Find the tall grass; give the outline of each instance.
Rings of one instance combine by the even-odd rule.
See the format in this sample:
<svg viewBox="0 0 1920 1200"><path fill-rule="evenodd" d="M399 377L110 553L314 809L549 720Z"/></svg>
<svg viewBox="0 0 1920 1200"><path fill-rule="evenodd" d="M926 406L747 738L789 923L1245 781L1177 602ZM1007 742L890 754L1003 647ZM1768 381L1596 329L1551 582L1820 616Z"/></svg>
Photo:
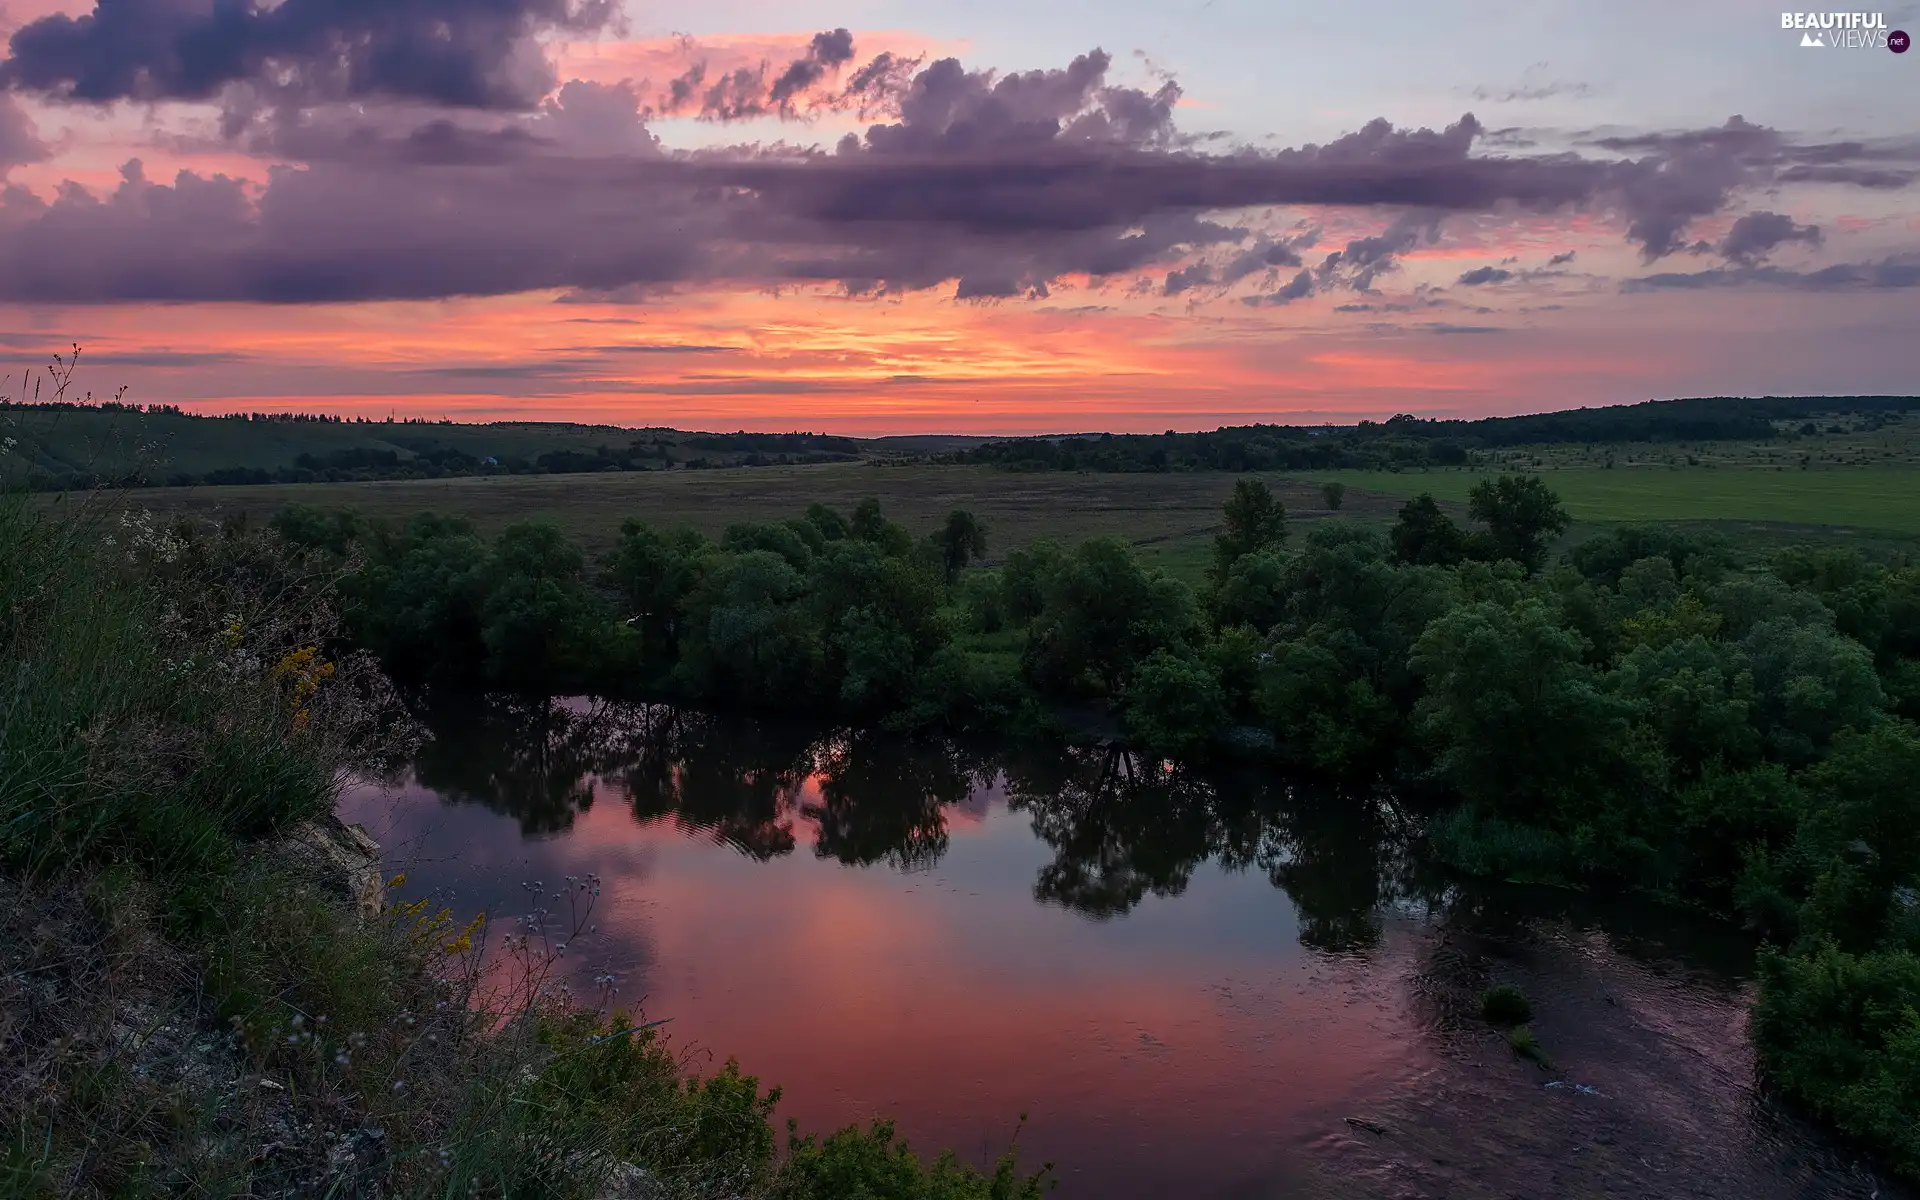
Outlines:
<svg viewBox="0 0 1920 1200"><path fill-rule="evenodd" d="M63 501L61 509L47 511L16 495L0 498L0 853L8 867L31 877L97 862L134 862L166 873L210 869L231 861L240 844L288 823L329 813L337 771L395 748L382 731L397 728L390 693L371 662L358 656L327 660L335 635L323 579L303 575L259 535L164 526L98 498Z"/></svg>

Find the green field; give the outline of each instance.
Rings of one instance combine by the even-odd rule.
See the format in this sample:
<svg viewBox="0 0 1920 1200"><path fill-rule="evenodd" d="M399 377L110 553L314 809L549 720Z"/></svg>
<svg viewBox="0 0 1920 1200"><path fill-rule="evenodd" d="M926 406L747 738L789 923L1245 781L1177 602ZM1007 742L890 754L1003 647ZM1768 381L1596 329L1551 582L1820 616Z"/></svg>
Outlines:
<svg viewBox="0 0 1920 1200"><path fill-rule="evenodd" d="M1647 521L1725 522L1733 526L1841 527L1869 533L1920 536L1920 470L1896 467L1857 467L1824 469L1706 468L1648 468L1550 468L1539 473L1560 496L1576 522L1600 524ZM1445 470L1399 472L1325 472L1312 475L1315 480L1341 480L1354 489L1403 499L1427 491L1440 500L1464 502L1472 486L1488 472Z"/></svg>
<svg viewBox="0 0 1920 1200"><path fill-rule="evenodd" d="M817 500L847 510L866 496L878 498L887 514L917 530L929 530L952 508L969 508L988 525L992 563L1007 551L1045 537L1071 541L1097 535L1122 536L1149 561L1190 579L1198 576L1220 524L1220 508L1238 476L1222 473L1164 474L1009 473L979 466L832 464L700 471L511 476L325 484L149 489L126 493L136 507L263 520L287 502L354 507L371 516L400 519L424 510L464 515L489 534L518 519L552 519L593 551L607 549L628 516L715 534L737 520L793 517ZM1543 473L1577 522L1572 538L1615 523L1670 520L1705 526L1760 545L1820 536L1902 547L1920 536L1920 471L1892 468L1809 469L1550 469ZM1482 471L1331 472L1311 477L1265 475L1298 524L1328 518L1319 483L1337 478L1349 487L1340 518L1379 523L1389 522L1404 499L1427 490L1458 512Z"/></svg>
<svg viewBox="0 0 1920 1200"><path fill-rule="evenodd" d="M953 508L969 508L987 524L992 562L1008 550L1047 537L1071 541L1102 534L1123 537L1138 546L1143 556L1188 576L1202 565L1235 475L1014 474L976 466L834 464L670 472L513 476L323 484L145 489L126 494L135 506L213 516L241 513L262 520L287 502L354 507L372 516L403 518L425 509L468 516L488 533L521 519L551 519L594 551L610 547L624 518L637 517L664 525L684 525L713 535L739 519L786 519L817 501L848 510L866 496L876 497L890 516L917 530L929 530ZM1266 476L1292 513L1305 520L1328 516L1315 483ZM1355 495L1344 506L1343 515L1384 521L1397 507L1397 500Z"/></svg>

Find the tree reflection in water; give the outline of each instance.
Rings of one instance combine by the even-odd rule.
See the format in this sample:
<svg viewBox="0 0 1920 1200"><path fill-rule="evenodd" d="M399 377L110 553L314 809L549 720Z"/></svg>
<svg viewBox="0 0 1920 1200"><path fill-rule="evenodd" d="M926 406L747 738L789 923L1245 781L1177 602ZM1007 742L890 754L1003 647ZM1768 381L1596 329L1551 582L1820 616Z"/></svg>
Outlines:
<svg viewBox="0 0 1920 1200"><path fill-rule="evenodd" d="M627 797L637 821L662 821L762 862L794 852L800 822L811 826L815 855L854 866L881 864L903 871L931 869L949 849L948 811L1002 783L1008 807L1029 817L1035 835L1054 852L1034 883L1035 899L1100 920L1123 916L1149 896L1178 897L1199 867L1212 860L1228 871L1260 870L1297 906L1301 942L1329 952L1362 951L1378 942L1381 913L1418 892L1391 807L1369 792L1286 780L1264 770L1200 774L1114 748L990 751L951 742L903 739L872 730L821 731L791 724L698 714L661 705L577 699L494 698L428 715L435 737L417 759L415 777L453 803L477 803L515 817L527 837L565 831L607 786Z"/></svg>

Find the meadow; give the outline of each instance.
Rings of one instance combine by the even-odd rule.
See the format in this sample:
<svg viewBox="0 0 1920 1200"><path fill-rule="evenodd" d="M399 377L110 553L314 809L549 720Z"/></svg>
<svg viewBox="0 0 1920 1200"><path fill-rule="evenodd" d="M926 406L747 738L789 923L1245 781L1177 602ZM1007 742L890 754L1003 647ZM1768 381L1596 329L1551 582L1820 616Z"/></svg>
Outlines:
<svg viewBox="0 0 1920 1200"><path fill-rule="evenodd" d="M637 473L494 477L357 483L146 489L127 495L133 506L222 518L240 514L257 523L288 503L355 508L370 516L402 520L425 509L469 517L488 535L517 520L550 519L590 551L611 549L623 520L630 517L716 535L734 521L793 517L817 501L849 512L862 498L877 497L886 515L917 531L929 530L956 507L971 510L988 528L990 565L1006 552L1046 537L1072 543L1096 535L1116 535L1133 543L1143 559L1185 575L1197 574L1221 521L1221 508L1238 476L1211 473L1174 475L1016 474L976 466L829 464L825 465ZM1292 514L1308 521L1329 515L1317 482L1265 476ZM1389 520L1400 503L1391 497L1350 495L1342 512L1365 519Z"/></svg>
<svg viewBox="0 0 1920 1200"><path fill-rule="evenodd" d="M288 503L354 508L370 516L399 520L426 510L469 517L489 536L516 520L550 519L592 553L610 549L627 517L717 534L735 520L789 518L817 501L848 511L864 497L877 497L887 515L913 529L927 531L957 507L972 511L988 528L990 566L1008 551L1047 537L1069 543L1100 534L1129 540L1143 560L1192 581L1202 571L1236 475L1225 473L1125 474L1007 472L987 467L918 464L838 464L691 471L509 476L351 483L144 489L127 494L136 507L258 522ZM1556 467L1514 463L1515 468L1541 471L1575 520L1574 541L1614 525L1649 521L1686 523L1761 546L1820 536L1873 548L1905 548L1920 538L1920 470L1895 466L1773 470L1759 467ZM1338 515L1345 519L1386 523L1408 497L1429 491L1448 509L1462 514L1468 492L1488 469L1262 475L1299 525L1334 516L1322 495L1322 483L1339 481L1348 487Z"/></svg>
<svg viewBox="0 0 1920 1200"><path fill-rule="evenodd" d="M1735 527L1776 525L1842 527L1870 533L1920 536L1920 470L1898 466L1836 467L1819 469L1746 467L1553 467L1516 464L1516 468L1539 472L1557 492L1576 521L1591 524L1655 521L1727 522ZM1473 484L1490 473L1484 469L1389 472L1336 471L1312 474L1314 481L1342 481L1351 489L1382 496L1409 497L1427 491L1440 500L1464 503Z"/></svg>

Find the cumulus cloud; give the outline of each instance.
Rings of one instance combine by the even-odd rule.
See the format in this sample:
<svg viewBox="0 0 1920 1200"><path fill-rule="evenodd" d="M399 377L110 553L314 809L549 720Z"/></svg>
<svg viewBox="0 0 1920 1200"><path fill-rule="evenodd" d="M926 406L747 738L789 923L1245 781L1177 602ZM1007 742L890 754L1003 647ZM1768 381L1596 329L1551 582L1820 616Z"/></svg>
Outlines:
<svg viewBox="0 0 1920 1200"><path fill-rule="evenodd" d="M1381 234L1353 240L1342 249L1326 256L1318 270L1318 283L1323 287L1345 285L1359 291L1369 291L1377 275L1396 269L1398 256L1419 245L1436 241L1439 237L1441 217L1434 213L1405 213L1398 217Z"/></svg>
<svg viewBox="0 0 1920 1200"><path fill-rule="evenodd" d="M13 167L41 161L49 157L49 148L38 136L32 122L13 97L0 93L0 177L4 177Z"/></svg>
<svg viewBox="0 0 1920 1200"><path fill-rule="evenodd" d="M1511 280L1514 276L1513 271L1491 266L1485 266L1465 272L1459 276L1457 282L1462 285L1473 286L1501 283Z"/></svg>
<svg viewBox="0 0 1920 1200"><path fill-rule="evenodd" d="M1728 260L1746 264L1758 262L1780 245L1791 242L1798 242L1817 247L1822 241L1821 229L1816 225L1798 225L1789 216L1768 211L1758 211L1741 216L1735 222L1719 246L1719 253Z"/></svg>
<svg viewBox="0 0 1920 1200"><path fill-rule="evenodd" d="M284 0L275 8L240 0L212 15L165 0L105 0L93 17L39 20L21 29L3 73L8 85L78 99L209 96L220 84L295 79L294 104L271 104L228 123L233 144L276 160L263 186L192 172L154 181L136 161L105 195L70 186L47 199L17 188L0 195L0 295L58 303L164 300L338 301L558 290L574 296L649 296L682 285L827 283L861 295L947 285L966 300L1042 295L1066 275L1131 281L1151 271L1164 295L1255 280L1257 303L1285 303L1339 288L1367 291L1408 252L1437 240L1448 214L1620 210L1649 261L1687 245L1688 226L1792 168L1902 170L1900 153L1876 145L1807 145L1737 118L1716 129L1598 139L1595 154L1532 154L1484 145L1486 131L1471 113L1436 131L1373 121L1340 139L1283 150L1215 149L1175 127L1178 84L1119 85L1098 49L1055 69L1008 73L877 56L861 67L848 31L829 30L764 66L674 81L687 112L719 120L755 115L792 116L885 96L879 119L830 150L773 144L672 152L647 127L660 108L650 85L573 82L533 94L508 85L524 39L543 30L598 27L608 16L587 0ZM1283 206L1345 207L1377 213L1386 226L1306 262L1318 231L1273 232L1248 213ZM455 29L448 39L423 33L433 13ZM409 75L400 66L431 58L445 69ZM320 101L376 93L388 99L353 105ZM22 45L55 51L29 67ZM205 49L217 32L230 53ZM1756 228L1735 246L1758 247Z"/></svg>
<svg viewBox="0 0 1920 1200"><path fill-rule="evenodd" d="M1162 291L1164 295L1172 296L1197 287L1212 286L1227 287L1260 272L1274 273L1283 268L1299 268L1304 264L1300 251L1314 246L1320 237L1318 229L1309 229L1298 233L1279 237L1263 233L1252 234L1249 241L1219 264L1201 260L1168 272Z"/></svg>
<svg viewBox="0 0 1920 1200"><path fill-rule="evenodd" d="M1315 295L1319 288L1312 270L1302 269L1285 285L1270 293L1251 295L1243 298L1243 302L1249 305L1283 305Z"/></svg>
<svg viewBox="0 0 1920 1200"><path fill-rule="evenodd" d="M652 116L689 116L722 123L771 116L787 119L806 118L833 112L854 112L866 117L895 111L922 60L882 51L857 68L846 70L856 57L853 34L844 27L815 34L802 51L776 72L771 61L763 60L714 69L712 56L704 55L690 38L683 45L694 60L645 106Z"/></svg>
<svg viewBox="0 0 1920 1200"><path fill-rule="evenodd" d="M78 17L52 15L27 23L12 34L8 57L0 65L0 85L83 101L207 100L236 82L268 85L309 100L399 96L470 108L528 108L557 83L537 39L546 33L594 34L612 25L619 11L615 0L282 0L277 5L260 0L99 0L93 12Z"/></svg>

